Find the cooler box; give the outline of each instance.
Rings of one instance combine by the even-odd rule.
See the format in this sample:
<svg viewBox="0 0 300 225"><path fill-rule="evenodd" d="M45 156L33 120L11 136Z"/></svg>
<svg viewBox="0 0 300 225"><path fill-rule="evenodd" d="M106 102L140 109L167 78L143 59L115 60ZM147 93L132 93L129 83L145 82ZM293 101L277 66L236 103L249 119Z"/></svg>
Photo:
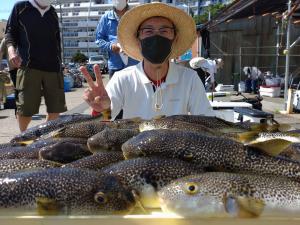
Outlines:
<svg viewBox="0 0 300 225"><path fill-rule="evenodd" d="M234 108L235 116L235 121L243 122L246 121L254 122L259 123L263 122L265 120L273 119L274 117L274 115L270 113L264 112L260 110L255 109L251 108L238 107Z"/></svg>
<svg viewBox="0 0 300 225"><path fill-rule="evenodd" d="M216 116L217 117L230 122L240 122L234 118L236 118L235 113L233 109L237 107L248 108L252 108L252 105L248 103L244 102L232 102L214 101L210 101L210 103L213 109Z"/></svg>
<svg viewBox="0 0 300 225"><path fill-rule="evenodd" d="M281 93L281 87L279 86L260 86L259 92L261 96L275 97L279 97Z"/></svg>
<svg viewBox="0 0 300 225"><path fill-rule="evenodd" d="M293 108L295 112L300 112L300 90L296 90L295 92L294 90L293 99Z"/></svg>
<svg viewBox="0 0 300 225"><path fill-rule="evenodd" d="M219 92L233 92L234 90L234 85L228 85L218 84L215 88L216 91Z"/></svg>

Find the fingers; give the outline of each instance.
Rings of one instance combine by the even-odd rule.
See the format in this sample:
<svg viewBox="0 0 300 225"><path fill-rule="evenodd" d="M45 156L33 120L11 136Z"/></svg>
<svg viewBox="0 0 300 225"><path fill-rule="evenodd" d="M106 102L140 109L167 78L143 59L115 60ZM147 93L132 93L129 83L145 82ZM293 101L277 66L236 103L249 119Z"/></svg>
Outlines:
<svg viewBox="0 0 300 225"><path fill-rule="evenodd" d="M19 68L21 66L22 62L22 61L21 57L17 55L13 55L9 60L13 65L15 68Z"/></svg>
<svg viewBox="0 0 300 225"><path fill-rule="evenodd" d="M96 88L96 87L91 76L87 70L88 69L84 66L82 66L81 65L80 70L84 76L88 84L92 89Z"/></svg>
<svg viewBox="0 0 300 225"><path fill-rule="evenodd" d="M119 53L120 51L120 47L116 44L112 44L112 47L111 48L114 53Z"/></svg>
<svg viewBox="0 0 300 225"><path fill-rule="evenodd" d="M92 102L94 99L94 97L92 91L88 88L84 90L83 99L88 103Z"/></svg>
<svg viewBox="0 0 300 225"><path fill-rule="evenodd" d="M104 85L102 79L102 75L100 70L100 66L97 64L96 63L93 67L96 78L96 82L98 85L98 87L103 88L104 88Z"/></svg>

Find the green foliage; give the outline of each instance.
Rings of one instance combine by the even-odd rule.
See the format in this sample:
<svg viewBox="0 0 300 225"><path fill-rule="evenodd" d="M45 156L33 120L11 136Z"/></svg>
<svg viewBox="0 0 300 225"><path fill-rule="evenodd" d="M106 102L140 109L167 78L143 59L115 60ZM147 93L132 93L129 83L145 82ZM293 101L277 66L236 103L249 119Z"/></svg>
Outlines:
<svg viewBox="0 0 300 225"><path fill-rule="evenodd" d="M86 56L78 51L77 53L72 56L72 62L77 63L83 63L87 61L88 60L87 56Z"/></svg>
<svg viewBox="0 0 300 225"><path fill-rule="evenodd" d="M193 17L196 23L197 24L206 23L208 21L209 13L210 11L211 15L211 19L213 17L221 10L225 7L225 5L221 3L216 3L218 4L210 5L204 9L204 12L200 15L196 15Z"/></svg>

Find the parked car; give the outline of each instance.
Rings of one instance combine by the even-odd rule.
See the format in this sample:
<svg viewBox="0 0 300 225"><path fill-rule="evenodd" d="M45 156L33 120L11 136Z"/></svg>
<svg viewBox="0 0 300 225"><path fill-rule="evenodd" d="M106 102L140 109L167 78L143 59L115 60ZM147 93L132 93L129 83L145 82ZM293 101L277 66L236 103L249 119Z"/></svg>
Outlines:
<svg viewBox="0 0 300 225"><path fill-rule="evenodd" d="M108 72L108 68L107 61L103 55L94 55L96 56L91 56L88 61L88 64L92 65L97 64L99 65L102 73L106 73Z"/></svg>

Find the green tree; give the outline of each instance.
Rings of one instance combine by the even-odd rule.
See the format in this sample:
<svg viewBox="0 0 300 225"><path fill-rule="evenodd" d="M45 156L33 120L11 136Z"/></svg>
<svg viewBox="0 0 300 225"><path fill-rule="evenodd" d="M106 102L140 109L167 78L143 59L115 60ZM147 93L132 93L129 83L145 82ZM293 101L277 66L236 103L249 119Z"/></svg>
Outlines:
<svg viewBox="0 0 300 225"><path fill-rule="evenodd" d="M72 58L72 62L79 63L83 63L87 61L88 60L87 56L86 56L78 51L78 52L73 55Z"/></svg>
<svg viewBox="0 0 300 225"><path fill-rule="evenodd" d="M206 23L208 21L209 13L209 11L211 15L211 19L213 17L221 10L225 7L225 5L221 3L216 3L218 4L210 5L204 9L204 12L200 15L196 15L193 17L195 21L196 24Z"/></svg>

